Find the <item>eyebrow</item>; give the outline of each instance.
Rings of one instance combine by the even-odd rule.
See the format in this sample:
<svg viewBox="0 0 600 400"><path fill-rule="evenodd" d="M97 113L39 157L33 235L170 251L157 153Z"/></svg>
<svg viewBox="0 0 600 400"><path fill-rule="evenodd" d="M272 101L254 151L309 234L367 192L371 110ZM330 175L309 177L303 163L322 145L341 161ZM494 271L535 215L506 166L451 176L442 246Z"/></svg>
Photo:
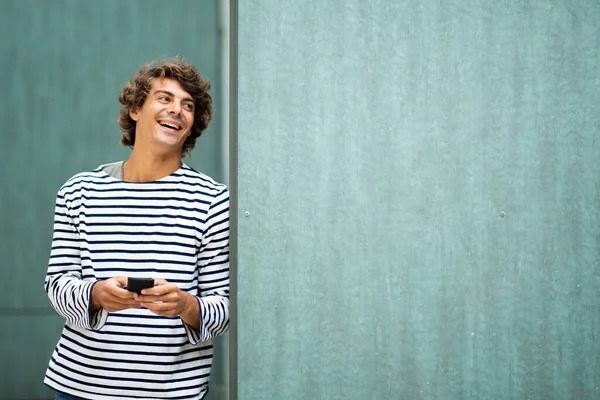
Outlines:
<svg viewBox="0 0 600 400"><path fill-rule="evenodd" d="M154 92L154 94L161 93L166 94L170 96L175 97L175 96L172 92L165 90L163 90L159 89ZM193 103L195 103L193 99L189 97L185 97L181 100L184 101L189 101Z"/></svg>

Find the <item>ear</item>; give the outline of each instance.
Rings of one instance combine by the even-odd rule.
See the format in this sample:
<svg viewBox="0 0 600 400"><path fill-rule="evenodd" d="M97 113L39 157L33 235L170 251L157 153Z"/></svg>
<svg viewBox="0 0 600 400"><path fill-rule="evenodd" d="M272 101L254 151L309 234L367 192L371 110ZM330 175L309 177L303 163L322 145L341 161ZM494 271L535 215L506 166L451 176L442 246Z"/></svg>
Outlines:
<svg viewBox="0 0 600 400"><path fill-rule="evenodd" d="M130 110L129 108L129 116L135 121L137 121L139 118L139 112L135 109L131 108Z"/></svg>

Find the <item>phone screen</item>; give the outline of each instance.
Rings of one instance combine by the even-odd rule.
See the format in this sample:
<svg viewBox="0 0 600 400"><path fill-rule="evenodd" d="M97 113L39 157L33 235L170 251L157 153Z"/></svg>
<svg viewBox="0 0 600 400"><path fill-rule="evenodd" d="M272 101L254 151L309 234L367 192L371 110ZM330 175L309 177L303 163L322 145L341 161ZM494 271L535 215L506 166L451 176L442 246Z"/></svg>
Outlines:
<svg viewBox="0 0 600 400"><path fill-rule="evenodd" d="M126 289L129 291L141 294L141 290L146 288L150 288L154 286L154 279L150 278L135 278L129 277Z"/></svg>

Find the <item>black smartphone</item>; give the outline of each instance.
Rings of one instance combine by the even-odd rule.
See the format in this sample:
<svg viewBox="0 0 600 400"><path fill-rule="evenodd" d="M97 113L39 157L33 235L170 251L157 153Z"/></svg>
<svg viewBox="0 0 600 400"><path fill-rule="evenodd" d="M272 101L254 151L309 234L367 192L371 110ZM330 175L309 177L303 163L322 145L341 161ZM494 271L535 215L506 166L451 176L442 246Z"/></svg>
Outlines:
<svg viewBox="0 0 600 400"><path fill-rule="evenodd" d="M141 290L146 288L150 288L154 286L154 279L150 278L138 278L128 277L128 282L126 288L129 291L141 294Z"/></svg>

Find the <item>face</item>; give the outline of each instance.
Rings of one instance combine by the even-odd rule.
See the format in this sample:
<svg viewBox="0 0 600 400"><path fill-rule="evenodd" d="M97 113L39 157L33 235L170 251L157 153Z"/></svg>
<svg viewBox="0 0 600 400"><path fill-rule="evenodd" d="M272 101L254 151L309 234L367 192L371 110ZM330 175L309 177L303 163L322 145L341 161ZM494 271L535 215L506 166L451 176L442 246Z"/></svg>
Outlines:
<svg viewBox="0 0 600 400"><path fill-rule="evenodd" d="M185 141L190 134L194 118L194 109L195 105L193 99L176 80L168 78L162 79L153 79L151 89L142 107L138 110L130 111L131 118L136 121L136 133L135 146L156 149L162 152L181 151Z"/></svg>

